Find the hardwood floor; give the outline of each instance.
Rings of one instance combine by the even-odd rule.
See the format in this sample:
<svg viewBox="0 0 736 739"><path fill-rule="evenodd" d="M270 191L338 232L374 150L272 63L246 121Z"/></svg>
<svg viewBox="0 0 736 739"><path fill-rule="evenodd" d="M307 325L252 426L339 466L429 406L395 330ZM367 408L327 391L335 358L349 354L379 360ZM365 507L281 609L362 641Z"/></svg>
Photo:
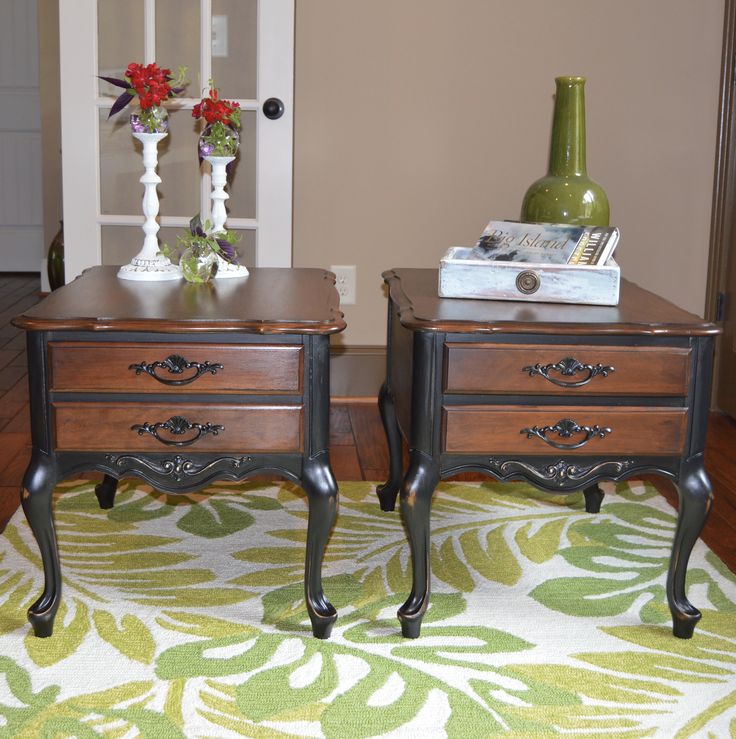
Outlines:
<svg viewBox="0 0 736 739"><path fill-rule="evenodd" d="M36 275L0 273L0 532L18 507L20 483L30 456L30 434L24 333L10 325L11 319L39 300L39 281ZM338 480L384 481L388 468L388 455L379 415L375 401L334 401L331 411L331 439L330 452L333 469ZM714 488L715 502L701 538L736 573L736 421L723 414L715 412L711 414L706 451L706 468ZM673 505L677 505L677 494L671 482L655 476L647 477ZM479 475L464 475L462 479L487 479Z"/></svg>

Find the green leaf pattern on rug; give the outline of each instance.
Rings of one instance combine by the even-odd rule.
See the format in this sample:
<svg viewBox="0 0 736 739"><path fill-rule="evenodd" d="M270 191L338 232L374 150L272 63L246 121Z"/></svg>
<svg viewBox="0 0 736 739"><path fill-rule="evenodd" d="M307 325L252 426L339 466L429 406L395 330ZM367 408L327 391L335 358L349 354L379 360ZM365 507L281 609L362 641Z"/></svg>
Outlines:
<svg viewBox="0 0 736 739"><path fill-rule="evenodd" d="M67 606L65 602L61 603L57 616L53 638L39 639L34 637L32 631L28 631L24 638L25 647L34 663L40 667L52 665L73 655L79 648L87 637L90 626L89 608L82 600L75 598L70 600L74 611L71 619L67 620Z"/></svg>
<svg viewBox="0 0 736 739"><path fill-rule="evenodd" d="M223 537L242 530L250 526L254 521L254 517L244 509L243 505L233 504L223 500L213 500L210 507L199 505L193 506L177 523L178 528L187 533L214 539Z"/></svg>
<svg viewBox="0 0 736 739"><path fill-rule="evenodd" d="M104 610L94 610L93 615L93 620L100 637L109 643L129 658L145 664L151 664L155 650L155 642L149 630L143 622L135 616L127 614L122 617L120 628L117 624L114 615Z"/></svg>
<svg viewBox="0 0 736 739"><path fill-rule="evenodd" d="M396 660L335 644L272 634L263 634L255 640L223 639L179 647L163 654L158 662L158 675L165 679L202 675L214 678L248 673L235 690L229 702L219 704L220 713L229 714L229 722L318 722L326 737L367 737L381 735L405 726L433 698L447 701L456 717L449 716L447 721L478 727L488 724L489 717L480 704L462 691L445 685L442 690L423 673ZM209 683L214 688L225 688L218 681ZM217 714L208 714L209 719L219 723ZM219 656L230 651L234 656Z"/></svg>
<svg viewBox="0 0 736 739"><path fill-rule="evenodd" d="M387 735L468 737L504 734L527 737L565 733L601 737L734 737L736 713L736 578L700 544L692 557L687 583L704 615L691 641L674 640L663 590L675 516L652 487L641 483L608 485L601 514L585 514L582 495L546 495L524 485L442 483L432 511L433 594L419 640L402 640L395 614L412 586L408 547L399 514L381 512L369 483L342 483L340 513L324 558L324 589L340 615L330 641L312 639L302 590L308 500L294 484L219 483L200 493L171 497L131 481L122 483L114 510L100 511L90 483L63 483L55 504L66 590L51 639L32 638L24 612L43 587L37 548L21 516L12 520L0 542L0 731L12 736L133 736L362 737Z"/></svg>
<svg viewBox="0 0 736 739"><path fill-rule="evenodd" d="M608 616L624 612L639 601L643 612L651 601L662 602L665 595L661 583L668 567L669 551L674 534L675 516L668 513L654 510L649 506L633 503L619 504L610 502L605 510L607 518L578 520L570 526L569 535L576 545L563 548L558 553L578 570L582 576L555 578L544 582L531 593L532 597L548 607L569 615L589 615ZM634 551L631 546L632 541L637 544Z"/></svg>

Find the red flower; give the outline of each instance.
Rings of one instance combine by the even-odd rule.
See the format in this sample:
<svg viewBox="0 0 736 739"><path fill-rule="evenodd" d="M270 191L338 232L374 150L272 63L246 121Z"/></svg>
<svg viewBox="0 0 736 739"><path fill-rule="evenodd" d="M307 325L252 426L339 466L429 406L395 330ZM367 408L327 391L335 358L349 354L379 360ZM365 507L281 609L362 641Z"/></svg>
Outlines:
<svg viewBox="0 0 736 739"><path fill-rule="evenodd" d="M126 69L125 76L129 81L132 89L139 97L141 109L146 110L159 105L168 97L174 94L169 82L171 78L171 70L167 68L160 68L155 62L146 66L136 63L130 63Z"/></svg>
<svg viewBox="0 0 736 739"><path fill-rule="evenodd" d="M192 111L192 116L197 119L203 117L208 124L220 122L227 126L232 126L236 128L240 128L240 108L239 103L226 100L220 100L217 89L211 86L209 90L208 97L202 99L201 102L195 105Z"/></svg>
<svg viewBox="0 0 736 739"><path fill-rule="evenodd" d="M124 72L124 79L102 76L100 78L125 91L113 102L108 117L124 109L137 95L143 112L159 106L165 99L181 93L187 83L185 79L186 67L180 67L175 80L169 68L161 68L155 63L148 64L130 63Z"/></svg>

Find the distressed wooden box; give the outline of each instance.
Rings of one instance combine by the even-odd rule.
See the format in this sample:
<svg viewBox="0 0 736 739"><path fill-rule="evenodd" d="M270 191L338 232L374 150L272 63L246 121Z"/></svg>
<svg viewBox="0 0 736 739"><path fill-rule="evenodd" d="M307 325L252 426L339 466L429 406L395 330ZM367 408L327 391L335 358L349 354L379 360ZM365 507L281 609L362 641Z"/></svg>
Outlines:
<svg viewBox="0 0 736 739"><path fill-rule="evenodd" d="M514 262L496 262L472 257L472 250L467 247L452 247L441 260L439 271L439 296L443 297L605 305L618 305L621 269L611 257L605 265L566 265Z"/></svg>

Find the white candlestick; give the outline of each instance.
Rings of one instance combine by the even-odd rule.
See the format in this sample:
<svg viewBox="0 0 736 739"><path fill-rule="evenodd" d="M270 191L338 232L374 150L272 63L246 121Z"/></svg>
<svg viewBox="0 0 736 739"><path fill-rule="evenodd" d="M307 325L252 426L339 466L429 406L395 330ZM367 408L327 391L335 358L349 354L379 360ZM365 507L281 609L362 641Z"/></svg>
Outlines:
<svg viewBox="0 0 736 739"><path fill-rule="evenodd" d="M169 280L178 279L182 276L179 268L171 263L169 259L159 253L159 243L157 237L159 225L156 219L159 211L159 201L156 189L161 180L156 171L158 162L157 151L158 142L165 137L167 133L135 133L131 134L142 143L144 172L139 181L144 185L144 193L142 201L142 208L145 220L142 228L145 235L142 248L129 264L122 266L118 273L119 278L133 280Z"/></svg>
<svg viewBox="0 0 736 739"><path fill-rule="evenodd" d="M227 157L205 156L205 160L210 163L212 170L211 176L212 184L212 198L211 216L213 225L211 233L216 233L225 230L225 224L227 217L225 202L229 197L224 188L227 183L226 166L236 158L231 156ZM215 278L243 277L250 274L245 266L232 264L218 255L219 264Z"/></svg>

